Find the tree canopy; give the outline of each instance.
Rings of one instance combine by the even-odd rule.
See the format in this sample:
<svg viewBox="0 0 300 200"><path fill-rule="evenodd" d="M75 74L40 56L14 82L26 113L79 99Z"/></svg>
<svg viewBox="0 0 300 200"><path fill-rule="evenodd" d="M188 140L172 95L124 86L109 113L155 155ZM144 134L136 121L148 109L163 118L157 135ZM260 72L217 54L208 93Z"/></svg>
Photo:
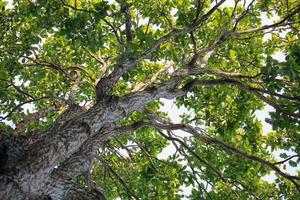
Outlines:
<svg viewBox="0 0 300 200"><path fill-rule="evenodd" d="M22 0L6 1L0 0L0 157L0 195L5 199L211 199L300 199L300 194L300 46L300 5L298 0L111 0ZM175 112L167 113L160 108L167 103L166 99L173 100L177 107L184 110L179 122L172 122L170 116ZM257 111L264 110L266 105L272 107L266 120L272 127L272 131L264 132L262 122L257 117ZM168 147L175 150L171 156L163 153Z"/></svg>

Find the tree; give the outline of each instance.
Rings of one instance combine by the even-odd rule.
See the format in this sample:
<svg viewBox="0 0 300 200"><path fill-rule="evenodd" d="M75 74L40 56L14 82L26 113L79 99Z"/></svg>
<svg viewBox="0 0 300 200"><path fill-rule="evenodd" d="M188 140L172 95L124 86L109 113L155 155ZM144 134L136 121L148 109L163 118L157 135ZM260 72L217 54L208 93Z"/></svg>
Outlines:
<svg viewBox="0 0 300 200"><path fill-rule="evenodd" d="M1 136L0 151L0 199L180 199L184 197L194 199L300 199L300 181L299 170L293 174L285 168L297 167L299 162L300 144L299 120L300 116L300 55L299 30L300 6L297 0L242 1L166 0L118 0L114 1L78 0L26 0L9 2L0 1L1 15L0 66ZM167 99L174 100L178 107L183 107L188 111L181 115L181 123L174 123L160 108ZM263 135L262 124L255 115L255 111L263 109L266 104L274 108L267 120L274 127L271 132ZM161 152L171 144L176 152L170 156L161 157ZM279 61L273 57L276 52L285 54L285 61ZM274 172L275 182L267 181L265 176ZM275 159L274 154L279 150L288 150L280 154L281 160ZM262 24L263 16L271 18L272 23ZM188 195L182 187L189 187L191 191Z"/></svg>

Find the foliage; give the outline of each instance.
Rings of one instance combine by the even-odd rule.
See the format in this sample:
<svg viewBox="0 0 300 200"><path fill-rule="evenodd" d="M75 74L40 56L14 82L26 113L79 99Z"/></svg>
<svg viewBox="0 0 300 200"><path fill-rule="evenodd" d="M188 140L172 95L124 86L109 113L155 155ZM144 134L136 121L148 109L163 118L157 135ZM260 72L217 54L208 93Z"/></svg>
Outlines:
<svg viewBox="0 0 300 200"><path fill-rule="evenodd" d="M135 92L157 90L166 83L177 80L176 89L182 89L185 93L174 98L177 107L184 108L185 112L181 117L181 125L190 125L202 135L213 140L201 140L189 129L181 127L182 132L177 132L173 129L168 114L160 111L165 99L157 97L143 108L131 113L116 124L123 126L131 125L141 121L157 120L161 127L149 123L145 126L122 135L113 136L102 145L92 165L92 177L99 187L103 188L108 199L126 198L159 199L300 199L299 176L291 177L281 176L280 172L288 174L292 171L299 175L300 149L300 43L299 2L295 0L270 1L227 1L205 19L204 17L219 1L173 0L106 1L102 0L30 0L19 1L15 0L10 7L6 1L0 1L0 88L1 128L9 134L26 135L45 130L52 126L59 115L73 103L85 106L96 103L96 92L97 82L111 76L121 63L139 59L143 54L147 55L129 69L124 72L115 85L112 92L113 96L122 97ZM268 133L263 132L263 126L256 116L256 111L264 109L265 103L273 107L267 121L274 129ZM171 146L176 151L172 156L162 156L162 152ZM270 26L263 24L263 14L274 19ZM280 150L289 151L279 156L287 162L278 163L278 157L273 156ZM278 168L274 176L275 181L269 181L265 177L275 170L272 166ZM182 73L187 66L191 70L178 80L176 72ZM214 139L231 146L235 150L228 150ZM275 53L285 54L285 59L277 60ZM186 90L187 84L200 83ZM251 156L240 155L239 150ZM79 178L78 182L84 185L85 181ZM179 30L189 30L183 33ZM168 124L169 128L162 128ZM265 160L272 165L265 164Z"/></svg>

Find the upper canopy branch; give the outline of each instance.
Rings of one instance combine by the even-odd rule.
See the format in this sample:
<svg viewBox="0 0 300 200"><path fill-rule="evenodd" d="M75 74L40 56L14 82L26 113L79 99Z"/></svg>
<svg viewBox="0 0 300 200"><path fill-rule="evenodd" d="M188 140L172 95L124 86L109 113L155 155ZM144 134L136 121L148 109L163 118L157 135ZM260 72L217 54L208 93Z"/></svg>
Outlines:
<svg viewBox="0 0 300 200"><path fill-rule="evenodd" d="M132 30L131 11L130 13L130 10L131 4L126 2L127 1L122 0L118 0L116 1L120 4L121 8L121 12L124 14L125 18L125 25L126 39L128 42L132 40L133 39Z"/></svg>
<svg viewBox="0 0 300 200"><path fill-rule="evenodd" d="M297 5L297 6L290 10L286 16L284 17L279 21L275 23L269 25L265 25L261 27L252 29L238 31L233 34L237 36L244 34L253 33L255 33L269 29L277 28L278 27L282 26L286 26L293 23L287 21L296 14L298 14L300 10L300 5Z"/></svg>
<svg viewBox="0 0 300 200"><path fill-rule="evenodd" d="M208 19L215 10L225 2L225 0L221 0L204 15L200 17L198 21L194 23L189 27L182 29L174 29L170 32L164 36L158 39L146 50L141 54L135 58L127 58L126 55L122 64L116 65L114 70L113 71L109 76L98 83L96 91L98 91L99 97L104 96L111 95L110 92L112 91L112 87L114 87L116 83L123 74L140 62L148 57L154 52L155 52L160 45L165 42L179 35L182 35L190 32L194 30L200 26L204 21Z"/></svg>

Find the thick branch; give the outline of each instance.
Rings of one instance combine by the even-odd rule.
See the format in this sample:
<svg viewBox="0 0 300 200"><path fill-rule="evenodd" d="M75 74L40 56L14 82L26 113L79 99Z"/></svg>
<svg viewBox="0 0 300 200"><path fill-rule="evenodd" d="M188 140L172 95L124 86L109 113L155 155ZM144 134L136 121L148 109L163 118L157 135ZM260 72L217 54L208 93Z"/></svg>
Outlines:
<svg viewBox="0 0 300 200"><path fill-rule="evenodd" d="M175 29L170 32L164 36L155 41L146 51L139 56L133 59L131 59L125 58L125 59L122 64L117 65L114 70L109 76L98 83L96 91L97 91L99 98L111 95L112 88L114 87L116 83L123 74L130 69L140 62L148 57L163 43L177 36L185 34L190 32L194 30L199 27L202 23L208 19L215 10L225 2L225 0L222 0L219 2L204 15L196 22L191 25L190 27L183 29Z"/></svg>

